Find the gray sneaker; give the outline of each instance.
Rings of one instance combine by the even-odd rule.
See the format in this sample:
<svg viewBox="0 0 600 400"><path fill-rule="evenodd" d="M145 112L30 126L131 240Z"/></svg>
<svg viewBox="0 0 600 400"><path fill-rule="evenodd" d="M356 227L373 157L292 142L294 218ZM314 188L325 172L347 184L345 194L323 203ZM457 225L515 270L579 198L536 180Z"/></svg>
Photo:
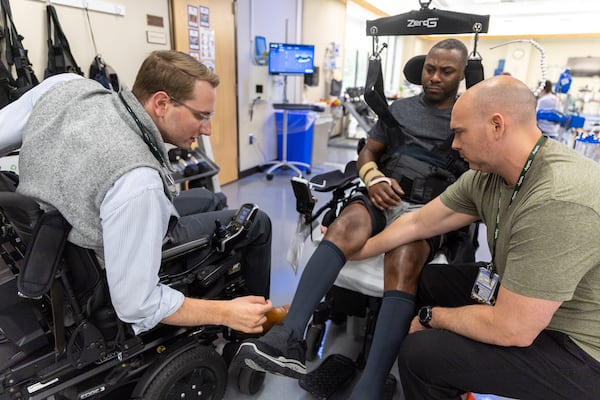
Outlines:
<svg viewBox="0 0 600 400"><path fill-rule="evenodd" d="M280 324L275 326L263 336L257 339L250 339L241 343L235 356L232 361L232 365L241 366L245 365L255 370L282 375L298 379L306 374L306 363L305 358L306 350L306 346L304 342L294 338L292 329Z"/></svg>

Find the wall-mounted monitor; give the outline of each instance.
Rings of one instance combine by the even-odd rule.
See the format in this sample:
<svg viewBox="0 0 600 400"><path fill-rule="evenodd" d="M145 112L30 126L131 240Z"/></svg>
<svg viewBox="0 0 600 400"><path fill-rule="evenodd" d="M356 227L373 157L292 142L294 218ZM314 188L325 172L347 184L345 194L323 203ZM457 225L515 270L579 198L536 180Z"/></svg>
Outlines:
<svg viewBox="0 0 600 400"><path fill-rule="evenodd" d="M279 43L269 43L269 74L310 74L314 72L314 45Z"/></svg>

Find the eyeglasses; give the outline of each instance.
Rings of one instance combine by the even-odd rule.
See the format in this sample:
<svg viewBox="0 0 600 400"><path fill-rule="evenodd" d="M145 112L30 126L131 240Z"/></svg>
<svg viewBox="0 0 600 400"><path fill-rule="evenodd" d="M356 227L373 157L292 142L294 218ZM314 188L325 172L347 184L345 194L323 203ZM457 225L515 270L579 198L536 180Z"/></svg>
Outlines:
<svg viewBox="0 0 600 400"><path fill-rule="evenodd" d="M213 113L209 113L196 110L193 108L180 101L174 97L169 95L170 100L179 105L184 107L189 110L196 119L201 122L209 122L212 118L214 115L214 111Z"/></svg>

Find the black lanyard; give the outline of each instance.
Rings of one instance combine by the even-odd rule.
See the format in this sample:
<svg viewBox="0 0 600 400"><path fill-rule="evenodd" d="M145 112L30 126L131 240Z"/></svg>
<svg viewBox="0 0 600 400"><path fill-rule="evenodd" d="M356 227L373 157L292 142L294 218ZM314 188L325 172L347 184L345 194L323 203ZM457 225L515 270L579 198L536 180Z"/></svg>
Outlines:
<svg viewBox="0 0 600 400"><path fill-rule="evenodd" d="M166 163L161 152L153 139L151 134L148 130L142 123L125 100L121 92L119 92L119 96L128 113L129 113L140 130L141 132L143 141L144 141L153 155L161 165L161 166L166 168Z"/></svg>
<svg viewBox="0 0 600 400"><path fill-rule="evenodd" d="M119 97L121 101L141 132L142 138L152 154L164 169L165 169L164 174L168 182L169 189L173 196L178 196L179 192L176 186L162 153L152 137L152 135L149 131L141 122L137 116L125 100L121 92L118 93Z"/></svg>
<svg viewBox="0 0 600 400"><path fill-rule="evenodd" d="M516 197L518 193L522 186L525 176L530 168L535 157L542 145L544 144L546 137L542 135L538 140L533 148L530 153L525 163L518 179L516 183L511 197L509 202L508 209L511 206L513 201ZM492 264L494 263L496 251L496 243L499 232L500 213L501 199L501 191L500 193L498 203L496 220L493 238L492 249Z"/></svg>

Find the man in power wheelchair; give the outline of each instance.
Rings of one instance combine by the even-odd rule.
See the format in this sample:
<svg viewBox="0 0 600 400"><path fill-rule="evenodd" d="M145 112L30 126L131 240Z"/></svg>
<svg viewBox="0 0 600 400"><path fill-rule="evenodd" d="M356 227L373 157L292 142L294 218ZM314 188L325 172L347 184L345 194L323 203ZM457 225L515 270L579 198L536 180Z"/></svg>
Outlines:
<svg viewBox="0 0 600 400"><path fill-rule="evenodd" d="M43 213L35 201L3 187L0 196L0 208L2 212L2 256L4 262L0 271L0 334L0 399L35 399L55 398L64 399L97 398L116 392L120 398L162 399L194 394L199 398L221 398L226 388L226 363L214 349L213 343L220 335L233 340L225 346L235 345L231 332L218 325L184 328L166 325L160 325L136 336L131 326L118 318L111 303L105 273L92 251L64 241L71 226L56 212ZM236 232L230 229L227 234L215 237L212 244L208 236L163 250L160 282L180 291L186 295L204 299L227 300L247 293L240 254L230 249L227 242ZM263 382L261 376L247 370L239 372L240 391L250 393ZM199 263L189 263L197 255L203 258ZM246 212L252 212L252 205L246 205ZM6 176L0 177L6 183Z"/></svg>
<svg viewBox="0 0 600 400"><path fill-rule="evenodd" d="M301 379L306 376L304 332L313 312L333 284L345 263L367 240L400 215L417 209L440 193L468 168L451 146L452 133L449 127L450 113L467 64L468 52L464 44L456 39L446 39L435 44L425 58L421 68L420 78L424 94L397 101L390 108L392 121L380 117L377 126L369 132L369 138L359 155L357 165L359 174L366 187L363 191L356 193L331 224L305 267L288 314L282 324L274 328L261 338L248 340L241 345L233 362L259 369ZM381 396L386 378L396 358L397 351L414 314L417 279L422 268L442 247L444 238L438 237L432 240L415 242L386 253L384 260L384 293L375 333L366 366L351 396L356 399L377 399Z"/></svg>
<svg viewBox="0 0 600 400"><path fill-rule="evenodd" d="M15 257L3 273L2 301L0 392L2 398L44 398L55 395L65 398L88 398L137 380L133 397L163 398L188 392L200 398L221 398L224 390L222 361L199 345L225 329L253 334L262 332L267 312L273 308L269 299L271 225L268 216L250 204L238 211L214 209L200 190L174 196L167 163L165 142L188 149L199 135L210 135L218 77L188 55L174 51L154 51L141 65L132 92L124 88L117 94L104 89L99 83L70 74L52 76L0 111L3 151L15 149L22 143L19 162L21 175L14 201L2 209L18 216L7 215L7 221L16 228L7 243L26 252L23 270L12 250L6 253ZM41 218L24 213L20 205L42 208ZM199 361L206 352L210 361Z"/></svg>

